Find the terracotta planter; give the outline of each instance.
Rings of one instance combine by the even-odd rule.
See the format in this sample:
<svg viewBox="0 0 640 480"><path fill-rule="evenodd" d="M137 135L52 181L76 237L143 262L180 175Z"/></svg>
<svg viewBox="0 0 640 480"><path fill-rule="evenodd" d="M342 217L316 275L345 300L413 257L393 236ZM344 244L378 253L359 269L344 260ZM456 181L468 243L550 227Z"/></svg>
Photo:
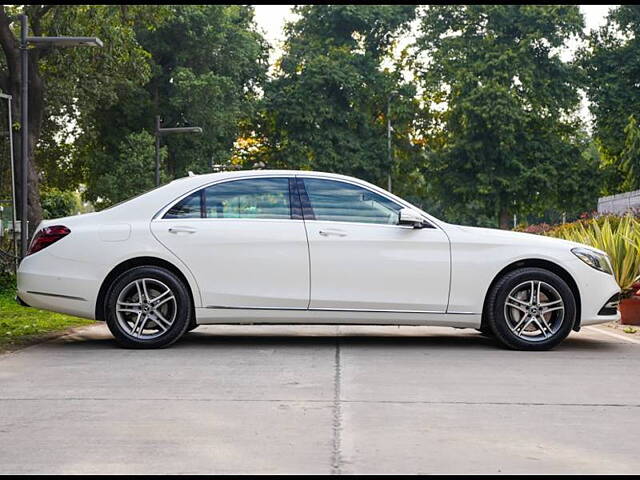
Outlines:
<svg viewBox="0 0 640 480"><path fill-rule="evenodd" d="M621 314L621 318L620 323L626 325L640 325L640 296L631 296L633 297L625 298L620 301L619 308Z"/></svg>

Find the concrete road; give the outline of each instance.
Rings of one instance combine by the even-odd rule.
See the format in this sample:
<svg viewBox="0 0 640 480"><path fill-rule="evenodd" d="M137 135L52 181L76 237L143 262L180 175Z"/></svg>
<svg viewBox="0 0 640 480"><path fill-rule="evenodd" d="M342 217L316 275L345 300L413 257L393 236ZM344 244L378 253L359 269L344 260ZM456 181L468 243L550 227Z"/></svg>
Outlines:
<svg viewBox="0 0 640 480"><path fill-rule="evenodd" d="M0 357L0 474L21 473L218 473L592 473L640 473L640 384L638 377L640 342L613 335L611 329L590 327L572 335L555 351L538 353L505 351L474 331L418 327L201 327L170 349L150 351L117 349L104 325L82 328L60 339Z"/></svg>

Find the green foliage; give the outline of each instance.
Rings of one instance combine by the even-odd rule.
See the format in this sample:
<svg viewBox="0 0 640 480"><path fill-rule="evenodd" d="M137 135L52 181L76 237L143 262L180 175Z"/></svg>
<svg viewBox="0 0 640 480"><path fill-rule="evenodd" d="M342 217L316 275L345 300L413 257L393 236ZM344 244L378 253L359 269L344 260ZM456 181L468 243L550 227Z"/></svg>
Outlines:
<svg viewBox="0 0 640 480"><path fill-rule="evenodd" d="M36 341L46 334L72 327L90 325L93 321L56 313L21 306L14 300L15 292L13 288L3 291L0 287L0 352L27 345Z"/></svg>
<svg viewBox="0 0 640 480"><path fill-rule="evenodd" d="M14 274L9 272L3 271L0 270L0 296L8 292L9 293L14 292L16 287L16 278Z"/></svg>
<svg viewBox="0 0 640 480"><path fill-rule="evenodd" d="M86 195L92 201L96 209L104 208L151 189L155 186L155 137L143 129L141 132L127 134L117 147L115 156L104 150L92 152L96 160L90 164L90 177L100 179ZM161 161L165 160L167 155L166 148L162 147L161 152ZM166 182L169 178L161 171L161 181Z"/></svg>
<svg viewBox="0 0 640 480"><path fill-rule="evenodd" d="M626 137L624 147L621 153L621 169L625 176L622 186L623 190L630 191L640 189L640 129L634 116L632 114L624 131Z"/></svg>
<svg viewBox="0 0 640 480"><path fill-rule="evenodd" d="M130 177L138 172L150 178L140 162L145 158L151 160L146 166L152 170L155 160L140 151L131 160L126 160L132 145L122 139L142 129L150 133L155 132L155 114L161 115L163 126L201 126L204 134L179 134L162 136L162 143L166 151L162 161L163 179L170 179L184 175L190 170L199 173L211 171L211 164L227 162L230 158L234 142L253 114L257 87L266 76L268 48L262 37L255 29L252 7L233 5L169 5L170 16L155 28L136 27L135 35L142 48L150 55L151 77L145 82L130 85L120 91L118 103L91 114L92 135L81 139L82 148L78 152L79 163L85 165L87 190L86 197L95 201L98 197L109 200L99 202L101 207L123 197L139 193L149 186L146 180L129 181L126 191L122 190L111 169L108 158L116 157L120 163L130 162L130 167L117 170L120 175L126 171Z"/></svg>
<svg viewBox="0 0 640 480"><path fill-rule="evenodd" d="M387 156L386 126L387 104L391 92L395 90L399 93L391 97L391 116L395 132L394 147L399 156L413 148L406 133L417 110L416 90L414 86L402 83L400 72L382 68L383 61L389 58L395 38L408 27L415 14L415 7L396 5L381 6L367 5L307 5L294 9L300 18L287 26L287 39L284 56L280 59L275 78L265 86L265 94L259 126L265 147L258 152L264 155L251 159L263 161L269 167L311 169L350 174L381 184L391 169Z"/></svg>
<svg viewBox="0 0 640 480"><path fill-rule="evenodd" d="M53 187L41 190L41 200L43 211L43 219L51 219L64 217L76 214L78 213L81 207L79 197L77 193L72 191L63 191Z"/></svg>
<svg viewBox="0 0 640 480"><path fill-rule="evenodd" d="M583 182L593 164L582 156L584 145L579 123L573 116L580 100L577 90L578 71L571 65L561 61L558 51L570 37L581 34L583 20L577 6L473 5L440 5L428 7L421 21L421 33L418 39L420 72L419 76L433 109L434 121L424 136L443 137L427 154L427 176L433 183L433 194L445 203L445 215L448 219L495 226L499 217L504 224L514 214L539 213L548 207L577 208L571 203L575 195L584 189Z"/></svg>
<svg viewBox="0 0 640 480"><path fill-rule="evenodd" d="M45 185L67 190L70 185L77 186L84 178L84 168L76 160L77 149L72 140L78 136L83 139L92 136L93 114L119 102L121 92L147 81L151 74L150 55L139 43L136 37L136 30L154 28L167 14L167 7L150 7L141 5L51 5L48 12L38 24L33 24L34 33L41 35L98 36L104 43L104 48L46 48L41 55L40 70L45 85L43 122L39 145L36 151L36 161L43 175ZM27 13L33 8L41 6L24 7Z"/></svg>
<svg viewBox="0 0 640 480"><path fill-rule="evenodd" d="M634 147L628 143L633 140L633 132L629 132L630 116L637 115L640 110L640 94L638 89L640 74L640 7L636 5L622 5L612 9L605 25L589 35L587 46L579 52L580 63L585 73L584 87L590 100L590 109L594 117L594 136L603 155L603 168L605 175L605 194L613 194L625 191L637 181L638 174L637 165L635 171L629 170L630 163L638 162L637 139ZM635 123L633 129L637 131Z"/></svg>

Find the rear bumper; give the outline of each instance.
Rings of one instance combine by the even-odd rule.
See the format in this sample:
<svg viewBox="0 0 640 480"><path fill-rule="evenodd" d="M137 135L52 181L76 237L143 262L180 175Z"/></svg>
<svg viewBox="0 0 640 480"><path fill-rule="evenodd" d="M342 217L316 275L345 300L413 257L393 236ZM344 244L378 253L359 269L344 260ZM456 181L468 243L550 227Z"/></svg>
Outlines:
<svg viewBox="0 0 640 480"><path fill-rule="evenodd" d="M24 258L20 264L17 274L17 302L32 307L85 318L93 319L95 312L96 282L86 265L80 262L66 261L53 256L44 251Z"/></svg>

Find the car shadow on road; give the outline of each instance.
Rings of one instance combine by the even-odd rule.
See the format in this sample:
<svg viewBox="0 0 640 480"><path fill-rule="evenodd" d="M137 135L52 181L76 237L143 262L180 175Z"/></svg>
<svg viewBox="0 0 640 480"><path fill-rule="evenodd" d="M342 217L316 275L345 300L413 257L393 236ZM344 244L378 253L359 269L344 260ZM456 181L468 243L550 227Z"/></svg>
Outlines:
<svg viewBox="0 0 640 480"><path fill-rule="evenodd" d="M251 326L229 328L212 326L206 326L196 331L190 332L169 348L171 349L236 348L240 347L253 348L291 348L309 346L334 348L337 343L345 347L354 347L365 346L369 348L410 347L422 347L430 349L497 350L508 351L500 346L494 339L470 329L458 331L440 328L432 333L428 328L396 330L394 326L381 332L379 327L366 328L362 327L346 332L333 327L325 327L319 331L303 327L275 327L255 329ZM84 332L71 334L49 343L50 346L60 346L65 348L118 348L116 342L105 328L95 328ZM624 344L611 342L601 338L574 333L552 351L559 352L581 351L606 352L619 349Z"/></svg>

